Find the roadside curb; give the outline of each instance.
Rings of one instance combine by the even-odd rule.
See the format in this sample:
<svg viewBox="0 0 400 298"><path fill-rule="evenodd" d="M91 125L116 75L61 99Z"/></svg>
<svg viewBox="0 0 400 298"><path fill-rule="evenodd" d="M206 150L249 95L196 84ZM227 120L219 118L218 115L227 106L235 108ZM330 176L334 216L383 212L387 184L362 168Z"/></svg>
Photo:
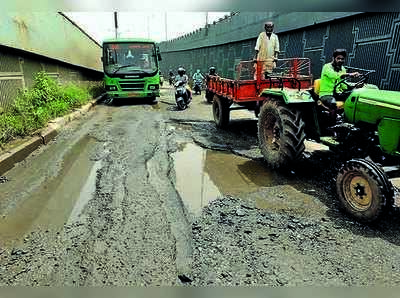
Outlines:
<svg viewBox="0 0 400 298"><path fill-rule="evenodd" d="M13 168L15 164L22 161L40 146L48 144L49 142L57 136L61 128L71 121L80 117L80 116L85 114L93 108L94 108L98 101L101 96L97 98L92 100L87 104L83 106L79 109L69 114L59 118L57 118L49 122L47 126L36 133L36 135L30 138L22 144L16 147L11 149L0 155L0 175L1 175Z"/></svg>

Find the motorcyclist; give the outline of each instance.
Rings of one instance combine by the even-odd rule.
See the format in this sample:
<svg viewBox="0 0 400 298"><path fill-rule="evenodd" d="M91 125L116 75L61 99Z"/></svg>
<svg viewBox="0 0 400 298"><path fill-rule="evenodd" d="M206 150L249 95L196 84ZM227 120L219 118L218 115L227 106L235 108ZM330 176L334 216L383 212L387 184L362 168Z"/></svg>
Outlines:
<svg viewBox="0 0 400 298"><path fill-rule="evenodd" d="M172 70L170 68L169 73L169 84L172 85L173 85L174 78L174 74Z"/></svg>
<svg viewBox="0 0 400 298"><path fill-rule="evenodd" d="M179 67L177 73L178 71L178 73L175 78L175 82L181 81L183 82L187 92L188 96L189 103L192 99L192 93L189 87L188 86L189 79L187 75L186 76L186 71L183 67Z"/></svg>
<svg viewBox="0 0 400 298"><path fill-rule="evenodd" d="M203 80L204 78L205 77L201 74L200 69L197 69L193 76L193 80L197 81L198 80Z"/></svg>
<svg viewBox="0 0 400 298"><path fill-rule="evenodd" d="M209 69L209 71L207 75L206 76L207 83L209 80L211 75L212 76L219 76L216 71L216 68L213 66L212 65Z"/></svg>
<svg viewBox="0 0 400 298"><path fill-rule="evenodd" d="M209 68L209 75L217 75L216 70L216 68L212 66Z"/></svg>
<svg viewBox="0 0 400 298"><path fill-rule="evenodd" d="M195 84L199 86L199 91L201 95L201 88L203 80L204 80L204 76L201 74L200 69L197 69L196 73L194 73L193 77L192 77ZM197 94L197 90L195 89L196 94Z"/></svg>
<svg viewBox="0 0 400 298"><path fill-rule="evenodd" d="M211 76L218 76L218 74L216 72L216 68L213 66L211 66L207 75L206 76L207 85L208 85L211 79ZM214 95L207 87L205 91L206 93L206 98L208 103L211 103Z"/></svg>

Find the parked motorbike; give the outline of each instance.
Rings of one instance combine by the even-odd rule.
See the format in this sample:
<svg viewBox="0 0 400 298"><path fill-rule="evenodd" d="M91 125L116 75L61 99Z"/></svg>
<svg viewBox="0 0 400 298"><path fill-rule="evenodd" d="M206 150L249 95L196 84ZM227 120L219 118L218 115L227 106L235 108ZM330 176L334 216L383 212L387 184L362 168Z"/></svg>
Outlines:
<svg viewBox="0 0 400 298"><path fill-rule="evenodd" d="M185 84L183 81L178 81L174 84L175 90L175 98L177 106L179 110L183 110L187 108L191 100L188 95Z"/></svg>
<svg viewBox="0 0 400 298"><path fill-rule="evenodd" d="M193 89L196 95L199 94L201 95L202 81L203 80L195 80Z"/></svg>

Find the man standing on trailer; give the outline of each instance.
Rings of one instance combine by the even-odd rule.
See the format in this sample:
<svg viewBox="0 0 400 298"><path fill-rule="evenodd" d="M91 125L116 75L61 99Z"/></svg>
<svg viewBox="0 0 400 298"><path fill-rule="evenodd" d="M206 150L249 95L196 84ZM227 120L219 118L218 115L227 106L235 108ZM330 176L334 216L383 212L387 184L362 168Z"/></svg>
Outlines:
<svg viewBox="0 0 400 298"><path fill-rule="evenodd" d="M274 29L274 22L269 21L264 24L265 31L260 33L257 39L255 49L255 53L254 60L263 62L257 62L262 64L261 73L261 79L265 79L265 72L271 73L273 69L276 65L276 62L278 58L279 50L279 40L277 34L273 33ZM256 73L255 75L254 75L256 80Z"/></svg>

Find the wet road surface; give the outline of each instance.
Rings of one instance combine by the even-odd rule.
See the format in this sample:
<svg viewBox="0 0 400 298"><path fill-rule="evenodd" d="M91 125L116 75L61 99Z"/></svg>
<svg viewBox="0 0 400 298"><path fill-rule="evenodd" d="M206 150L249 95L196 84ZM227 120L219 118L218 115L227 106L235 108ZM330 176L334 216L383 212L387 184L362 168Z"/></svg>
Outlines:
<svg viewBox="0 0 400 298"><path fill-rule="evenodd" d="M5 174L7 180L0 185L0 285L143 285L241 285L254 284L274 286L292 285L395 285L400 281L398 216L396 212L377 226L365 226L354 222L338 209L332 182L336 174L338 163L326 147L308 142L304 160L297 165L282 171L271 171L264 163L257 144L257 120L251 112L243 110L233 111L229 128L218 131L213 122L211 107L202 96L195 96L189 110L176 111L172 89L164 87L158 103L117 101L110 105L99 105L84 117L67 125L54 141L43 147Z"/></svg>

